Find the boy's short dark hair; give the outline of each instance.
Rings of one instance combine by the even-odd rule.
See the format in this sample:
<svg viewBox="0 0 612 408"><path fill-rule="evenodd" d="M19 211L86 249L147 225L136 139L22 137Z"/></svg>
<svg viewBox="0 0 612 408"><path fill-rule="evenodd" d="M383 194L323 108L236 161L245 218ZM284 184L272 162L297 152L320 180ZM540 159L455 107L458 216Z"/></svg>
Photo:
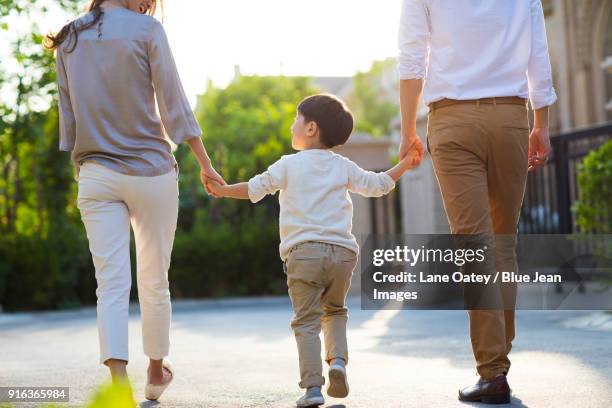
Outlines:
<svg viewBox="0 0 612 408"><path fill-rule="evenodd" d="M335 96L330 94L317 94L306 98L300 103L297 109L307 122L314 122L318 125L320 134L320 140L322 144L329 148L344 144L349 138L353 130L354 122L353 115L344 102Z"/></svg>

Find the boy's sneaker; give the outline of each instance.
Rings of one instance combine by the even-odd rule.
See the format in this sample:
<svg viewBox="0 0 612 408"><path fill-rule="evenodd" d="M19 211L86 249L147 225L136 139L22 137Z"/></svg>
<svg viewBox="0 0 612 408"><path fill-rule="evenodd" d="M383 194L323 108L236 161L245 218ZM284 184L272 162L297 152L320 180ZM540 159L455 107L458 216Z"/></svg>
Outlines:
<svg viewBox="0 0 612 408"><path fill-rule="evenodd" d="M327 388L327 394L332 397L337 398L344 398L348 395L349 391L349 387L347 379L345 364L344 360L340 358L337 358L331 361L328 375L329 379L329 384Z"/></svg>
<svg viewBox="0 0 612 408"><path fill-rule="evenodd" d="M305 394L296 401L297 408L316 407L324 404L324 398L321 392L321 387L311 387L307 389Z"/></svg>

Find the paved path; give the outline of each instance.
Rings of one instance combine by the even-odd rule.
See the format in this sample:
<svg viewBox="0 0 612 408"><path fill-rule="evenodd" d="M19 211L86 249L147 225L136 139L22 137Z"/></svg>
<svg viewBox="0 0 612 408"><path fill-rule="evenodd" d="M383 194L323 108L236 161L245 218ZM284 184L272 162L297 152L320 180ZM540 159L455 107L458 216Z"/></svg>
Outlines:
<svg viewBox="0 0 612 408"><path fill-rule="evenodd" d="M175 302L172 338L172 359L177 370L176 380L159 404L144 402L140 406L233 408L242 407L291 407L299 395L296 350L289 327L290 305L286 298L212 302ZM469 407L456 401L457 388L476 380L467 333L467 317L464 311L360 311L358 299L353 299L349 330L351 361L349 365L350 397L344 400L329 399L326 407L345 408L379 407ZM513 407L612 407L612 316L597 312L522 312L518 313L518 335L512 355L513 367L509 378L514 391ZM13 315L0 315L0 386L70 386L72 406L83 404L96 386L107 378L105 369L97 363L97 336L94 309L87 309L77 312ZM139 319L135 311L130 323L131 361L128 370L133 381L137 398L141 399L147 361L141 352Z"/></svg>

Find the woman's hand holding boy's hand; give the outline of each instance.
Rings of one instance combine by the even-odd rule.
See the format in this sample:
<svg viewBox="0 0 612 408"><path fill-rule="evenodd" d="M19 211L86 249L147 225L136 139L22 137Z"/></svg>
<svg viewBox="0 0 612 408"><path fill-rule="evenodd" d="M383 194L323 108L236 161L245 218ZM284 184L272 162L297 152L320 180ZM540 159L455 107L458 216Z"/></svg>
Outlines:
<svg viewBox="0 0 612 408"><path fill-rule="evenodd" d="M223 197L223 185L216 179L210 177L206 177L205 180L205 184L207 192L213 196L217 198Z"/></svg>
<svg viewBox="0 0 612 408"><path fill-rule="evenodd" d="M210 189L210 185L209 181L214 180L220 185L226 185L226 183L222 177L212 166L213 165L209 163L208 165L202 165L200 173L201 180L208 194L217 197Z"/></svg>

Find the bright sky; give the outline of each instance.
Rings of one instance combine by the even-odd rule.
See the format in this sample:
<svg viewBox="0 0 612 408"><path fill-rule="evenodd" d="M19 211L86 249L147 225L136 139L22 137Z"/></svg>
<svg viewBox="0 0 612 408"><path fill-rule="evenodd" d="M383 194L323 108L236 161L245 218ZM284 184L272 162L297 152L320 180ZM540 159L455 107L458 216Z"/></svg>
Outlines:
<svg viewBox="0 0 612 408"><path fill-rule="evenodd" d="M239 65L242 74L329 76L349 76L359 71L367 70L372 62L395 55L397 47L397 33L402 0L225 0L221 1L205 0L167 0L165 26L187 92L191 99L204 91L209 77L216 85L224 85L232 79L235 65Z"/></svg>
<svg viewBox="0 0 612 408"><path fill-rule="evenodd" d="M184 86L191 102L195 104L195 97L203 92L209 79L219 86L225 86L234 76L234 67L239 64L242 74L328 76L349 76L368 69L373 61L396 55L398 25L401 6L401 0L182 0L166 0L165 26ZM51 11L45 18L38 22L43 34L50 30L57 30L67 21L65 16Z"/></svg>

